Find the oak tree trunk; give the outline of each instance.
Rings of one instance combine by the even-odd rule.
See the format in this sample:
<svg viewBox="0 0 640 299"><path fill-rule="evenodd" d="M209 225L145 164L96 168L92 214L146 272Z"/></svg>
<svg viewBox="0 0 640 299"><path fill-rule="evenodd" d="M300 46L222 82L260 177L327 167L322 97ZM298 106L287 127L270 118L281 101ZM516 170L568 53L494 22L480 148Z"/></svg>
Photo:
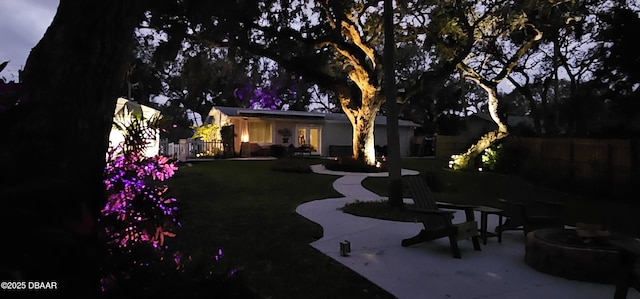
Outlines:
<svg viewBox="0 0 640 299"><path fill-rule="evenodd" d="M1 113L0 122L3 128L0 138L5 144L0 151L0 163L4 166L5 179L0 182L0 199L3 204L0 216L4 229L2 256L9 262L1 268L14 279L46 281L57 281L59 294L72 294L90 298L99 292L99 272L100 249L95 222L105 201L104 186L102 180L109 134L117 97L127 94L124 88L127 65L132 55L134 30L143 18L142 1L113 0L103 1L61 0L55 18L42 39L32 50L20 78L26 90L17 105Z"/></svg>
<svg viewBox="0 0 640 299"><path fill-rule="evenodd" d="M362 107L359 112L355 117L355 123L352 123L353 131L353 148L354 158L362 161L369 165L375 165L375 146L374 131L376 112L364 112Z"/></svg>
<svg viewBox="0 0 640 299"><path fill-rule="evenodd" d="M499 141L505 138L509 135L507 124L499 112L499 103L496 85L479 84L488 94L488 108L492 118L498 127L498 129L487 133L480 138L477 142L468 148L466 152L460 155L456 162L458 168L463 169L467 169L472 166L476 158L484 152L484 150Z"/></svg>

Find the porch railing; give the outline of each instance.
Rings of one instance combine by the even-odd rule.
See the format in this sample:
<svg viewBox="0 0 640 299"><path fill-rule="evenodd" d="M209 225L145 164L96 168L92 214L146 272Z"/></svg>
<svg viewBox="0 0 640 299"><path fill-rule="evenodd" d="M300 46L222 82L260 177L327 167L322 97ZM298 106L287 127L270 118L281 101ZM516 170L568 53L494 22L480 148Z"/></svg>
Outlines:
<svg viewBox="0 0 640 299"><path fill-rule="evenodd" d="M222 154L224 149L222 141L203 141L199 139L181 139L179 143L169 142L164 138L160 143L160 154L166 156L176 158L181 161L198 158L214 157Z"/></svg>

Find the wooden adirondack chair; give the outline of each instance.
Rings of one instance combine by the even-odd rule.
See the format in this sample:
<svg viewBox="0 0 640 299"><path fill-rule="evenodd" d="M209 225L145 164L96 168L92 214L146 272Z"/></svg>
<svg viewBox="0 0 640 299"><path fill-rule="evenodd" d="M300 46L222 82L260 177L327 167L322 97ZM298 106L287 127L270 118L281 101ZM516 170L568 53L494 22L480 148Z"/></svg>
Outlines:
<svg viewBox="0 0 640 299"><path fill-rule="evenodd" d="M537 194L531 184L520 179L514 179L506 177L504 184L505 188L503 198L498 199L506 219L505 223L496 228L497 233L509 230L522 230L525 235L529 232L533 230L545 228L564 228L564 214L565 204L560 202L556 202L543 199L533 195Z"/></svg>
<svg viewBox="0 0 640 299"><path fill-rule="evenodd" d="M458 205L439 202L436 202L424 178L419 175L405 176L405 181L412 197L415 205L407 210L418 213L425 227L414 237L402 240L402 246L406 247L425 242L441 238L448 237L449 239L452 252L454 258L461 258L460 250L457 244L458 240L471 238L475 250L480 251L478 228L477 222L475 221L473 208L476 206L464 205ZM453 223L453 214L455 210L461 210L465 211L466 221L459 223ZM453 210L443 210L440 208L453 209Z"/></svg>
<svg viewBox="0 0 640 299"><path fill-rule="evenodd" d="M502 204L502 208L507 219L504 224L497 227L496 230L502 232L509 230L523 230L525 235L531 231L544 228L560 228L564 227L563 211L565 206L564 203L554 202L550 201L538 200L528 203L514 201L499 198L498 201Z"/></svg>

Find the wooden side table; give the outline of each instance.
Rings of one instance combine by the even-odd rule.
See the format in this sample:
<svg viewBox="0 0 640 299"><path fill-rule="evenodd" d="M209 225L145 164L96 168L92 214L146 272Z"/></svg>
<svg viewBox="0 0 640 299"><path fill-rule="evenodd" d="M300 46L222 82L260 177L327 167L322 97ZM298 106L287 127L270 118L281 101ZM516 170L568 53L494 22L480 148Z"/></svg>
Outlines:
<svg viewBox="0 0 640 299"><path fill-rule="evenodd" d="M497 237L499 243L501 243L502 237L502 231L493 232L489 232L487 226L488 215L494 214L498 216L498 226L501 226L503 223L503 210L501 209L485 206L478 206L473 209L481 213L480 218L481 218L480 237L483 241L483 245L487 245L487 237Z"/></svg>

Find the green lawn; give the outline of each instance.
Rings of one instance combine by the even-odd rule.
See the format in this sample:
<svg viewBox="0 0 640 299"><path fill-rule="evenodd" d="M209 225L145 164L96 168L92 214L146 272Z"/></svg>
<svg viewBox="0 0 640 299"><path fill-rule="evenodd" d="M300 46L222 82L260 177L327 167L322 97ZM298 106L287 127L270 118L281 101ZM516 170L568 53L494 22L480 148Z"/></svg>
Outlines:
<svg viewBox="0 0 640 299"><path fill-rule="evenodd" d="M296 206L307 201L341 196L332 187L332 182L338 177L309 173L289 173L269 170L276 161L239 161L217 160L180 165L177 174L168 181L170 193L181 203L180 216L183 225L173 242L180 242L179 246L193 252L213 252L222 247L224 254L224 262L238 270L237 274L247 287L255 291L263 298L395 298L384 290L337 262L314 249L308 244L322 237L322 228L295 213ZM295 163L318 164L323 160L307 159L294 159Z"/></svg>
<svg viewBox="0 0 640 299"><path fill-rule="evenodd" d="M177 174L168 181L170 193L180 202L180 218L183 225L177 232L177 237L169 241L185 253L200 253L215 252L221 247L224 252L224 263L238 270L237 276L243 287L253 291L263 298L393 298L393 296L339 263L312 248L309 244L322 236L322 228L295 213L296 206L307 201L341 196L330 185L338 177L309 173L293 173L270 170L272 166L283 161L244 161L214 160L216 161L181 164ZM471 204L496 205L498 197L511 196L520 199L540 198L562 200L570 206L569 222L581 221L603 223L618 230L638 234L638 207L605 200L585 199L539 187L523 188L528 185L517 178L488 173L449 171L433 159L405 159L402 166L430 174L430 182L438 200ZM387 180L383 178L367 178L364 182L365 187L383 196L387 193ZM324 161L319 159L293 159L294 164L318 164ZM360 212L379 217L386 212L364 207Z"/></svg>

